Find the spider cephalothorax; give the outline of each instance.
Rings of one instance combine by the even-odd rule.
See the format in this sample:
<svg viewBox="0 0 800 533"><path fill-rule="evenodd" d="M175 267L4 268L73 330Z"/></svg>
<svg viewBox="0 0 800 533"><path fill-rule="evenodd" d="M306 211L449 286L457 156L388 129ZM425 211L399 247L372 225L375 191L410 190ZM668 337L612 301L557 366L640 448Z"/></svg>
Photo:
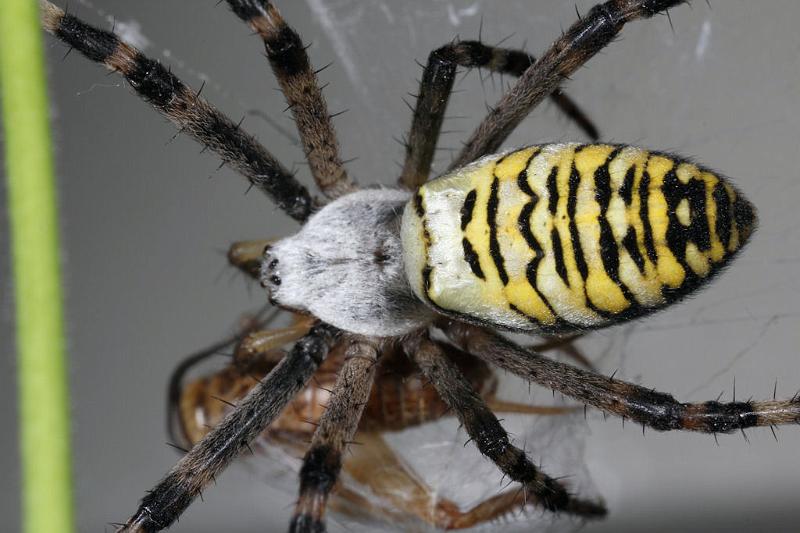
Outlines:
<svg viewBox="0 0 800 533"><path fill-rule="evenodd" d="M402 213L410 195L403 191L383 189L368 189L343 196L324 207L310 219L296 235L281 240L268 248L262 266L261 280L276 303L285 307L309 313L338 328L359 334L384 337L402 335L431 322L432 313L413 293L405 277L400 231Z"/></svg>
<svg viewBox="0 0 800 533"><path fill-rule="evenodd" d="M234 264L261 280L278 306L307 315L308 320L283 331L256 331L241 340L235 365L269 370L220 423L207 433L147 495L122 530L155 531L169 527L208 483L275 420L300 390L316 393L308 384L331 350L338 374L300 470L300 492L291 526L294 531L323 531L326 505L342 467L343 452L358 428L373 387L387 384L384 376L375 377L376 366L409 364L435 387L437 404L451 408L479 450L511 480L521 484L521 494L500 502L500 513L529 505L586 518L604 515L603 502L583 500L540 469L510 439L490 408L493 392L478 390L481 383L492 383L484 369L486 362L583 403L659 430L688 430L714 433L800 421L800 399L734 402L680 403L671 396L543 357L500 336L493 329L572 334L643 315L676 301L709 280L742 248L756 225L755 210L725 178L679 157L622 145L565 143L533 146L494 155L510 133L535 106L548 96L594 140L598 135L581 111L557 89L562 81L616 37L626 23L647 18L683 2L679 0L611 0L596 6L564 33L538 60L522 51L489 46L479 41L452 42L431 53L424 71L409 133L399 190L358 189L345 170L325 102L299 35L286 24L275 6L264 0L228 0L229 7L263 39L267 54L297 124L312 175L328 203L317 201L265 148L161 65L111 34L89 26L43 0L43 27L88 57L123 75L137 93L181 129L215 152L303 226L298 234L275 242L263 253L267 240L235 244L229 256ZM481 68L520 77L471 135L445 175L429 182L432 159L458 66ZM452 510L444 522L418 507L409 511L439 527L460 527L477 521ZM199 387L188 406L198 406L208 389ZM293 341L287 354L276 350ZM367 412L367 422L381 419Z"/></svg>

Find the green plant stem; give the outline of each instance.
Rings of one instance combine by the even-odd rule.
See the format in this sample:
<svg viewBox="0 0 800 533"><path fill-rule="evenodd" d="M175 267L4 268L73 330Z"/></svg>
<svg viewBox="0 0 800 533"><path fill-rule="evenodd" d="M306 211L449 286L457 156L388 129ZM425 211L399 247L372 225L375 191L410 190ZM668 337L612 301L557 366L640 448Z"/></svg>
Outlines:
<svg viewBox="0 0 800 533"><path fill-rule="evenodd" d="M19 418L22 473L23 528L26 533L72 532L74 528L72 496L68 387L64 354L62 299L60 276L57 204L54 184L41 32L39 25L39 6L37 0L2 0L0 11L0 79L5 139L8 196L17 326Z"/></svg>

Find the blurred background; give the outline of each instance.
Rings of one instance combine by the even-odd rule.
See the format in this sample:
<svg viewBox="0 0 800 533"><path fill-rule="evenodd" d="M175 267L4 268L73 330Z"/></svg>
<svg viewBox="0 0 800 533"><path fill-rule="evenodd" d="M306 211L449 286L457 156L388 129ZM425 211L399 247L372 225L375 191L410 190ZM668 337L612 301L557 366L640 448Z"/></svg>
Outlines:
<svg viewBox="0 0 800 533"><path fill-rule="evenodd" d="M80 531L111 530L107 523L126 519L140 498L178 458L165 443L164 414L166 379L180 358L229 334L242 314L263 304L263 292L226 267L224 251L233 240L288 235L297 227L256 191L245 195L246 183L189 139L175 134L172 126L135 98L123 81L74 53L63 59L65 48L48 37L63 237L78 515ZM750 246L727 273L696 298L646 320L594 333L579 344L604 372L670 393L682 401L731 400L735 378L737 399L771 397L776 379L778 397L792 396L800 387L799 335L800 183L797 161L800 143L800 4L791 0L760 2L730 0L676 7L670 15L628 25L619 39L575 75L565 89L599 125L603 140L636 144L691 156L729 176L759 208L761 226ZM576 19L574 3L554 0L469 1L309 0L277 3L288 22L301 33L317 68L333 62L320 76L331 111L350 110L334 120L349 168L361 184L394 184L403 154L397 138L407 131L411 116L402 98L414 91L428 52L455 37L482 39L539 53ZM571 436L530 453L546 467L562 446L572 449L576 472L587 468L595 487L608 501L609 519L584 531L789 531L800 521L796 495L800 487L800 428L779 428L776 442L768 429L721 437L648 431L590 412ZM204 96L257 136L271 152L311 185L281 94L263 56L261 42L217 1L70 1L70 10L99 27L115 29L197 89L205 82ZM281 531L291 515L294 486L271 488L251 468L233 467L182 518L175 531ZM17 530L19 513L11 283L4 275L1 296L0 420L4 428L0 458L0 513L9 531ZM510 79L483 78L476 71L460 78L448 114L465 117L446 122L442 147L457 149ZM547 102L530 116L505 144L509 146L585 138ZM5 273L9 267L6 229L0 232ZM435 169L444 169L454 153L441 149ZM577 1L578 12L585 13L594 2ZM532 390L532 396L550 397L549 391Z"/></svg>

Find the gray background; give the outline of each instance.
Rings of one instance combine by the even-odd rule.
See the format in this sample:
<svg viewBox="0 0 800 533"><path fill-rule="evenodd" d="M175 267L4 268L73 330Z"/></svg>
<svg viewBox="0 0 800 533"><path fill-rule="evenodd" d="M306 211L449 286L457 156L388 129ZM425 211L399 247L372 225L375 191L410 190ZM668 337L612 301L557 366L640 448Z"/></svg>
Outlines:
<svg viewBox="0 0 800 533"><path fill-rule="evenodd" d="M63 62L64 48L48 38L62 214L78 517L81 531L102 531L108 522L125 518L141 495L177 458L164 443L164 386L170 370L182 356L227 334L242 312L259 306L264 296L225 268L222 252L233 240L287 234L295 228L258 193L244 195L245 183L226 168L216 172L217 160L184 136L167 145L174 129L132 96L124 83L73 53ZM695 299L643 322L596 333L582 345L605 371L672 393L684 400L729 399L735 375L738 398L770 396L777 377L779 396L791 396L800 386L797 261L800 248L798 158L800 123L800 3L791 0L760 2L717 0L710 8L702 1L672 11L673 32L666 17L630 25L610 48L577 73L567 89L600 125L604 138L689 154L733 177L760 210L761 228L748 250L721 279ZM480 1L309 0L279 3L284 15L310 43L314 65L335 64L321 75L331 110L351 109L336 120L345 158L360 157L347 166L362 183L394 183L402 150L391 138L403 134L411 119L401 97L416 90L417 60L456 35L474 39L482 17L484 40L541 51L575 18L573 2L535 0L499 2ZM739 435L720 437L718 447L711 436L648 432L590 415L585 457L597 487L607 499L611 516L587 531L790 529L800 518L796 495L800 489L800 429L780 428L777 444L768 429L748 431L749 444ZM292 128L257 39L216 1L97 1L95 7L70 3L83 18L109 28L108 13L147 38L146 52L171 64L175 72L195 88L206 78L205 96L236 119L256 108ZM226 473L182 519L176 531L240 531L284 529L294 495L270 488L241 466ZM6 430L2 435L0 515L9 531L18 529L18 509L10 287L7 274L2 282L2 370L0 374L0 418ZM444 126L462 132L446 135L442 146L456 147L499 93L500 83L470 75L460 82L451 113L469 117ZM507 145L582 138L578 131L546 104L519 128ZM285 163L301 162L300 149L255 116L244 123ZM7 232L2 232L3 255L7 258ZM443 152L437 168L443 168L450 154ZM299 165L301 179L308 183L307 169ZM547 465L547 449L536 452ZM583 13L593 2L579 1Z"/></svg>

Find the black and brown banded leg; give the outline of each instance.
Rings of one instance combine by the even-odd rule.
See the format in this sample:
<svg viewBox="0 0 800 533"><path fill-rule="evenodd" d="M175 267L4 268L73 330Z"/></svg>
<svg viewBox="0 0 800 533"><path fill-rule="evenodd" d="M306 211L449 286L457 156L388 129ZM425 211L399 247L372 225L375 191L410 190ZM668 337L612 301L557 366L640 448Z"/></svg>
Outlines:
<svg viewBox="0 0 800 533"><path fill-rule="evenodd" d="M182 426L180 410L181 397L185 383L186 377L194 369L213 356L221 355L235 348L240 349L243 339L247 339L251 333L258 333L275 317L276 312L270 305L266 305L251 316L245 317L237 333L192 354L184 358L174 369L168 382L167 407L167 431L172 443L177 447L188 449L191 445ZM297 340L308 333L309 328L305 328L303 332L284 342L283 344ZM285 340L279 335L288 328L269 331L276 334L275 340Z"/></svg>
<svg viewBox="0 0 800 533"><path fill-rule="evenodd" d="M284 94L297 126L312 175L324 195L331 199L355 190L355 185L345 171L339 152L339 146L328 109L302 41L297 32L287 25L275 6L264 0L227 0L235 14L250 26L263 40L269 62Z"/></svg>
<svg viewBox="0 0 800 533"><path fill-rule="evenodd" d="M324 323L314 327L305 337L298 341L286 357L257 385L249 393L228 416L188 452L153 489L147 492L135 514L123 525L120 531L131 532L155 532L169 527L183 512L208 484L262 432L301 389L307 384L335 341L337 331Z"/></svg>
<svg viewBox="0 0 800 533"><path fill-rule="evenodd" d="M682 403L667 394L561 363L520 347L490 331L461 323L451 323L445 330L449 338L462 349L530 381L559 392L578 401L659 431L682 430L710 433L728 433L753 427L800 423L800 395L786 400L775 399L763 401L727 402L711 401L695 403Z"/></svg>
<svg viewBox="0 0 800 533"><path fill-rule="evenodd" d="M496 106L492 109L473 133L456 159L450 164L450 169L457 168L497 150L506 138L531 111L594 55L614 40L626 23L639 19L647 19L685 2L687 0L611 0L595 6L578 21L571 26L533 65L524 72L516 84L506 92Z"/></svg>
<svg viewBox="0 0 800 533"><path fill-rule="evenodd" d="M42 0L41 5L43 28L91 60L102 64L112 71L120 73L141 97L184 132L220 156L222 160L248 179L251 184L266 193L288 215L299 221L304 221L312 211L312 200L306 188L263 147L252 137L187 86L158 61L149 58L133 47L123 42L113 33L94 28L50 3Z"/></svg>
<svg viewBox="0 0 800 533"><path fill-rule="evenodd" d="M374 379L378 350L374 340L355 340L347 349L345 362L339 374L327 408L312 439L311 446L305 456L301 470L299 496L289 530L295 533L325 532L325 512L329 496L340 474L343 453L353 438L368 400Z"/></svg>
<svg viewBox="0 0 800 533"><path fill-rule="evenodd" d="M406 157L400 180L402 186L414 190L428 180L448 101L452 91L457 67L482 68L497 73L520 77L537 59L523 51L490 46L478 41L459 41L439 48L430 53L424 69L410 131L405 144ZM550 95L555 104L593 140L597 140L598 134L595 126L573 100L557 89Z"/></svg>
<svg viewBox="0 0 800 533"><path fill-rule="evenodd" d="M507 433L495 415L452 361L446 355L446 347L424 337L411 339L406 344L406 348L426 377L434 386L438 394L453 411L480 452L495 463L508 478L521 484L529 502L536 504L549 511L568 513L587 518L604 516L607 510L601 503L582 500L571 495L561 483L538 469L522 450L511 444Z"/></svg>

